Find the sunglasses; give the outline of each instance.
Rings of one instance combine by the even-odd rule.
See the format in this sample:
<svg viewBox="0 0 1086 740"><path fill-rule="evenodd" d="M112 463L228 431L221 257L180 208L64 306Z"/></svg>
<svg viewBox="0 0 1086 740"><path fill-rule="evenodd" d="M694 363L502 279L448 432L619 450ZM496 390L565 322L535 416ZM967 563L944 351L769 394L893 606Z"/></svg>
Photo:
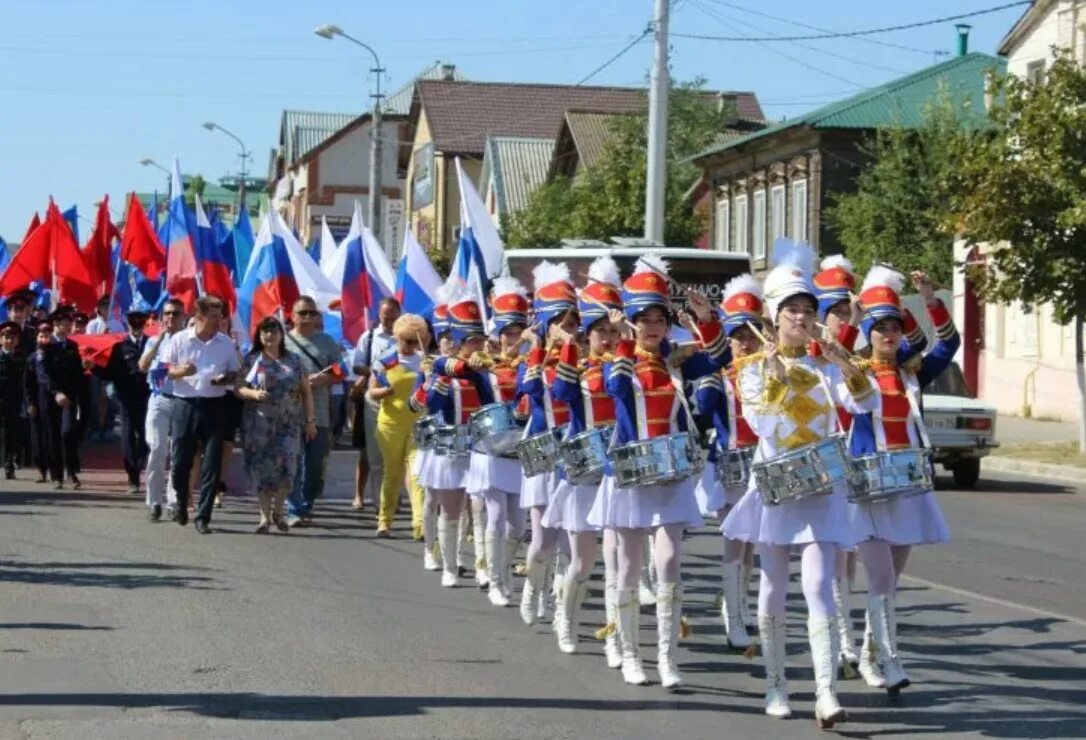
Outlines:
<svg viewBox="0 0 1086 740"><path fill-rule="evenodd" d="M318 312L314 310L298 310L300 311L295 311L295 315L302 317L308 317L317 316Z"/></svg>
<svg viewBox="0 0 1086 740"><path fill-rule="evenodd" d="M162 316L180 315L181 313L180 311L172 310L162 311Z"/></svg>

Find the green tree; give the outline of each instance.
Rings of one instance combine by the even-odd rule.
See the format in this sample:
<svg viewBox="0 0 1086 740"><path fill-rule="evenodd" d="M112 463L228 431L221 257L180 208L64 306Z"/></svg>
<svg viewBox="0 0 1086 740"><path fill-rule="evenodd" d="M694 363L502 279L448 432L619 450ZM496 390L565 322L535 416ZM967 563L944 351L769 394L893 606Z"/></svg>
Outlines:
<svg viewBox="0 0 1086 740"><path fill-rule="evenodd" d="M206 185L206 181L201 174L196 174L189 178L185 184L185 198L188 203L193 203L196 195L200 195L202 199Z"/></svg>
<svg viewBox="0 0 1086 740"><path fill-rule="evenodd" d="M926 270L939 284L950 285L953 269L952 243L954 234L948 195L955 182L963 141L971 137L979 115L969 109L968 102L957 103L945 90L925 108L922 126L915 128L896 126L880 129L861 147L861 153L870 163L859 175L855 192L837 195L826 213L827 219L859 273L863 275L873 263L888 263L903 271Z"/></svg>
<svg viewBox="0 0 1086 740"><path fill-rule="evenodd" d="M536 190L526 208L505 218L502 223L506 244L511 247L556 245L564 237L606 239L613 236L643 236L644 229L647 147L647 114L614 117L610 125L610 135L598 162L572 181L558 180ZM691 244L705 229L705 214L694 212L684 198L686 191L701 173L687 158L711 145L735 117L731 106L721 106L716 97L704 91L704 79L673 86L669 98L665 241L670 244Z"/></svg>
<svg viewBox="0 0 1086 740"><path fill-rule="evenodd" d="M996 102L990 113L995 134L970 141L963 149L961 177L954 202L962 235L972 242L991 244L984 263L967 266L982 296L991 301L1051 305L1056 322L1075 324L1075 351L1080 403L1080 449L1086 452L1086 373L1083 351L1083 317L1086 312L1086 72L1067 54L1057 51L1055 60L1039 84L1010 75L993 80L990 93Z"/></svg>

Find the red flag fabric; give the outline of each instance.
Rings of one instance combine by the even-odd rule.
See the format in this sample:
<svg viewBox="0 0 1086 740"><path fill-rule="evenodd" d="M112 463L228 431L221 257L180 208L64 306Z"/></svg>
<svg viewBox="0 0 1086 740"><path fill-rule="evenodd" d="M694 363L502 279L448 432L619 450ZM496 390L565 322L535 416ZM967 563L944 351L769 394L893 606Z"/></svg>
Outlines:
<svg viewBox="0 0 1086 740"><path fill-rule="evenodd" d="M122 237L121 259L133 265L150 280L158 280L166 266L166 253L150 223L135 193L130 193L128 213Z"/></svg>
<svg viewBox="0 0 1086 740"><path fill-rule="evenodd" d="M25 243L33 233L41 224L41 218L36 210L21 243Z"/></svg>
<svg viewBox="0 0 1086 740"><path fill-rule="evenodd" d="M115 240L120 238L120 232L111 220L109 208L109 198L106 194L99 204L94 231L82 251L92 279L92 284L99 296L111 294L113 289L114 269L112 258L112 247Z"/></svg>
<svg viewBox="0 0 1086 740"><path fill-rule="evenodd" d="M113 347L116 343L124 340L126 335L122 333L109 333L105 334L90 335L86 334L70 335L68 337L79 346L79 352L82 359L91 359L98 367L106 367Z"/></svg>
<svg viewBox="0 0 1086 740"><path fill-rule="evenodd" d="M54 269L58 278L67 278L89 285L93 284L81 251L69 224L63 217L55 203L51 199L45 222L52 225L51 248Z"/></svg>
<svg viewBox="0 0 1086 740"><path fill-rule="evenodd" d="M70 227L51 199L45 222L35 229L17 251L8 267L0 278L0 295L10 295L13 291L21 289L36 281L51 286L54 270L58 278L66 278L89 287L91 284L86 265Z"/></svg>

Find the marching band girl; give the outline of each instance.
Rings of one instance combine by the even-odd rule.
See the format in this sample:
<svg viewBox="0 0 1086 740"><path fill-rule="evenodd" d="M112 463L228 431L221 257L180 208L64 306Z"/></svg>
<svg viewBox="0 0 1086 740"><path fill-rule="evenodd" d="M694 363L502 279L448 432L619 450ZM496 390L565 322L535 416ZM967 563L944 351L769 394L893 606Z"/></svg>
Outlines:
<svg viewBox="0 0 1086 740"><path fill-rule="evenodd" d="M568 403L570 410L569 438L592 428L613 426L615 419L615 404L607 390L604 377L604 366L612 360L618 332L610 320L609 311L621 309L620 280L617 264L605 255L594 261L588 270L588 284L577 294L581 333L588 339L588 356L581 359L576 339L559 329L556 333L562 345L552 392L555 399ZM563 477L543 517L543 526L563 529L568 533L571 559L556 606L562 617L557 622L558 648L565 653L576 652L578 612L587 590L588 581L595 562L598 527L589 523L587 519L600 485L575 485ZM604 600L608 627L604 631L606 659L611 668L621 668L621 655L614 632L617 564L614 530L606 530L604 536L605 589Z"/></svg>
<svg viewBox="0 0 1086 740"><path fill-rule="evenodd" d="M440 414L446 429L454 428L467 439L466 428L471 414L483 405L494 402L489 383L481 372L472 372L460 377L455 376L450 365L454 359L467 360L485 346L485 331L478 303L464 290L449 297L448 314L449 338L456 347L456 357L440 357L434 361L434 377L428 388L420 384L411 400L414 409L426 408L431 413ZM441 511L438 527L438 539L443 567L442 587L455 587L458 583L457 551L458 547L457 531L465 496L464 488L470 460L466 446L461 450L452 449L447 453L434 451L420 481L438 501Z"/></svg>
<svg viewBox="0 0 1086 740"><path fill-rule="evenodd" d="M789 581L789 554L794 547L802 551L802 585L808 608L807 626L816 682L816 723L826 728L847 718L836 697L838 642L837 614L832 592L837 547L850 547L856 542L848 518L847 483L841 480L827 495L803 497L774 506L764 506L754 475L747 491L725 519L724 536L758 544L762 571L759 593L758 623L767 676L766 714L776 717L791 716L785 677L785 603ZM834 407L848 394L856 404L871 402L874 394L862 372L851 365L835 347L824 346L822 358L808 356L807 346L813 334L817 305L811 278L814 256L811 246L779 239L774 251L775 266L764 280L764 296L769 318L776 326L779 342L766 345L763 352L739 362L739 385L745 418L759 438L755 464L820 441L837 431L840 425Z"/></svg>
<svg viewBox="0 0 1086 740"><path fill-rule="evenodd" d="M748 450L757 445L758 439L742 414L742 404L736 391L736 363L758 351L761 343L754 329L761 329L763 305L761 288L750 274L736 277L726 285L721 306L723 314L723 330L729 341L733 360L724 371L703 377L696 383L695 400L700 410L711 417L716 434L706 470L698 484L697 491L703 515L715 515L722 520L743 495L745 488L720 485L715 466L726 464L725 451ZM745 564L752 544L725 537L722 565L722 615L729 645L736 649L745 649L751 645L744 618L746 608L749 573Z"/></svg>
<svg viewBox="0 0 1086 740"><path fill-rule="evenodd" d="M695 433L682 384L715 371L725 363L727 352L720 330L705 299L697 293L688 293L689 304L699 319L696 328L706 353L691 348L672 349L666 340L672 311L666 263L656 255L647 255L639 260L633 273L622 286L623 311L611 311L612 322L624 325L637 336L620 341L614 359L606 371L606 388L615 400L616 422L612 442L613 450L632 442L685 432ZM637 593L645 531L652 531L655 544L655 565L658 577L656 605L658 642L658 671L664 688L679 687L683 681L675 666L675 651L680 634L683 596L680 572L681 542L684 528L702 526L692 477L673 484L618 488L614 474L605 475L587 522L616 531L618 546L618 629L624 681L631 684L647 684L638 649L639 613Z"/></svg>
<svg viewBox="0 0 1086 740"><path fill-rule="evenodd" d="M433 446L421 448L416 457L413 473L415 478L423 488L424 495L422 532L424 547L423 565L425 570L432 571L441 570L437 549L437 531L439 511L438 502L425 482L428 470L434 458ZM448 321L447 288L443 285L437 289L432 320L432 330L437 342L438 356L448 357L455 353L455 346L451 339ZM424 357L421 367L423 376L421 390L424 398L438 378L433 371L434 357ZM408 405L412 407L425 408L425 404L418 404L411 400Z"/></svg>
<svg viewBox="0 0 1086 740"><path fill-rule="evenodd" d="M578 320L576 291L569 278L569 266L542 261L533 271L535 290L533 304L536 330L531 332L532 349L519 385L518 394L528 397L530 410L526 438L565 426L569 421L569 406L553 396L553 386L556 379L559 351L555 345L557 337L575 334ZM526 570L520 606L521 617L527 626L534 624L541 611L537 601L543 597L542 588L548 571L553 565L559 543L559 529L543 526L543 515L556 489L559 479L557 469L522 478L521 507L529 512L532 535L526 558ZM560 592L563 573L556 571L556 591ZM548 346L539 346L545 337Z"/></svg>
<svg viewBox="0 0 1086 740"><path fill-rule="evenodd" d="M854 413L849 446L854 457L889 451L917 449L928 447L920 403L920 389L946 369L960 345L960 338L944 305L935 295L933 286L925 272L912 272L912 284L923 298L938 340L931 350L918 361L902 362L904 315L899 296L905 277L885 267L876 265L868 272L860 297L863 308L861 328L871 347L871 358L865 371L877 400L874 409L849 408ZM855 528L871 535L856 545L867 576L868 589L865 638L861 671L870 685L884 687L893 695L910 684L898 657L894 598L898 573L894 561L903 563L912 545L941 543L949 539L949 532L933 492L927 488L885 501L850 504L849 517Z"/></svg>

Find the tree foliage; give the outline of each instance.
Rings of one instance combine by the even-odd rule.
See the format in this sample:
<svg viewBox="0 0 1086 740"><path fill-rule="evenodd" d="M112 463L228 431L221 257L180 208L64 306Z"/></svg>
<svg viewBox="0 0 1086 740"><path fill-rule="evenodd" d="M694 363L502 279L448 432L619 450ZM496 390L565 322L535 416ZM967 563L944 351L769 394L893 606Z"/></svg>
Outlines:
<svg viewBox="0 0 1086 740"><path fill-rule="evenodd" d="M607 239L613 236L643 236L647 155L647 114L614 117L611 123L611 133L598 162L572 180L559 179L535 190L526 208L503 218L504 240L509 247L550 246L567 237ZM700 174L700 170L686 160L712 143L734 118L734 111L703 90L704 80L699 79L672 87L669 100L667 170L665 197L665 241L670 244L690 244L705 230L705 215L693 212L683 196Z"/></svg>
<svg viewBox="0 0 1086 740"><path fill-rule="evenodd" d="M1086 72L1067 54L1058 52L1042 83L1033 83L1010 75L993 80L991 92L996 102L991 111L994 135L974 138L963 149L961 179L954 202L963 235L971 241L996 245L988 254L986 264L969 267L983 296L991 300L1051 304L1056 321L1067 323L1086 314Z"/></svg>
<svg viewBox="0 0 1086 740"><path fill-rule="evenodd" d="M952 279L954 226L951 214L950 192L958 181L956 174L964 143L974 135L976 114L969 110L968 102L957 102L944 90L925 108L922 126L914 128L897 126L880 129L862 148L862 153L871 163L859 175L855 192L837 195L826 214L829 223L836 231L845 252L862 275L874 263L888 263L903 271L926 270L938 283L949 285Z"/></svg>
<svg viewBox="0 0 1086 740"><path fill-rule="evenodd" d="M188 203L193 203L196 195L200 195L202 199L206 185L206 181L201 174L196 174L189 178L185 184L185 198Z"/></svg>

